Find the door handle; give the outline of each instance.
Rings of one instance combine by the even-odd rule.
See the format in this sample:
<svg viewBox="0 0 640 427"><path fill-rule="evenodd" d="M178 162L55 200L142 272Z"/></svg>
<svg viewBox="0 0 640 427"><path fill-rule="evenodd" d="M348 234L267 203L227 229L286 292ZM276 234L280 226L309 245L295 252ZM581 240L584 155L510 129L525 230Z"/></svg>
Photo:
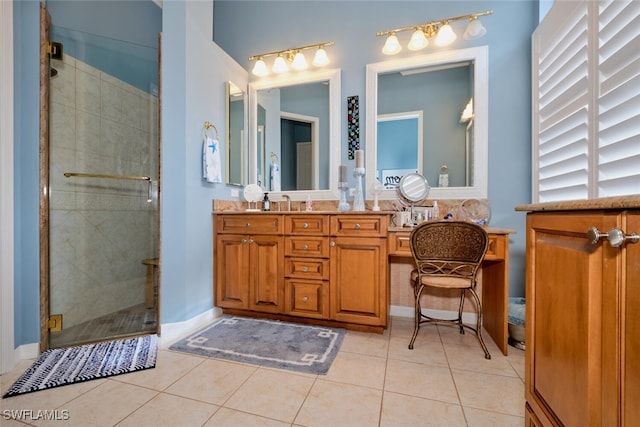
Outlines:
<svg viewBox="0 0 640 427"><path fill-rule="evenodd" d="M634 232L626 235L620 228L614 227L606 233L602 233L594 226L587 231L587 237L592 245L597 245L601 239L606 238L612 247L619 247L626 243L634 244L640 242L640 235Z"/></svg>

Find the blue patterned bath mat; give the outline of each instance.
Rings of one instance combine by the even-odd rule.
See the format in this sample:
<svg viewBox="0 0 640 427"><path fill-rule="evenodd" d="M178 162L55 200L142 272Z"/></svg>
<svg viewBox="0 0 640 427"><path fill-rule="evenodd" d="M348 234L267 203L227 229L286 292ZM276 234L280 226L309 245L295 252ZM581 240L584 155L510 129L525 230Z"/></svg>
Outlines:
<svg viewBox="0 0 640 427"><path fill-rule="evenodd" d="M261 366L272 367L313 374L326 374L339 350L345 334L345 329L299 324L265 319L223 316L210 325L173 345L169 349L215 358L242 362Z"/></svg>
<svg viewBox="0 0 640 427"><path fill-rule="evenodd" d="M43 352L30 368L26 370L5 394L3 398L101 378L147 369L155 367L157 355L157 335L148 335L133 338L65 348L51 349Z"/></svg>

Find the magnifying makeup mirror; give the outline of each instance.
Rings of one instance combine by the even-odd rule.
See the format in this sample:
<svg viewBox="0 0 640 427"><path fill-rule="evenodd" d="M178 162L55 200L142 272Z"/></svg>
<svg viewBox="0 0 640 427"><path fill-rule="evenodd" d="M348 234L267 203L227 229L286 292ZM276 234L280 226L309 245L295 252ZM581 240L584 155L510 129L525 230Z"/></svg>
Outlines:
<svg viewBox="0 0 640 427"><path fill-rule="evenodd" d="M415 226L414 213L414 208L415 204L424 200L427 196L430 189L427 179L422 175L418 173L408 173L402 177L397 188L398 198L402 204L410 206L411 211L410 213L412 222Z"/></svg>

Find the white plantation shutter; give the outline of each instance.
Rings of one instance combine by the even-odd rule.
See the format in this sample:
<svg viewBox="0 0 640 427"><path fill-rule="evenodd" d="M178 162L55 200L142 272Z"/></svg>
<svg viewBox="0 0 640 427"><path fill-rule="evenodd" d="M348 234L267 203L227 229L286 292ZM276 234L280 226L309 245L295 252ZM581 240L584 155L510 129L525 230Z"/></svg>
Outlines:
<svg viewBox="0 0 640 427"><path fill-rule="evenodd" d="M557 1L533 35L533 125L533 202L583 199L640 193L640 30L640 1L615 0L611 1Z"/></svg>
<svg viewBox="0 0 640 427"><path fill-rule="evenodd" d="M598 78L599 82L598 105L598 197L636 194L640 194L640 1L617 1L600 1L599 6L599 15Z"/></svg>

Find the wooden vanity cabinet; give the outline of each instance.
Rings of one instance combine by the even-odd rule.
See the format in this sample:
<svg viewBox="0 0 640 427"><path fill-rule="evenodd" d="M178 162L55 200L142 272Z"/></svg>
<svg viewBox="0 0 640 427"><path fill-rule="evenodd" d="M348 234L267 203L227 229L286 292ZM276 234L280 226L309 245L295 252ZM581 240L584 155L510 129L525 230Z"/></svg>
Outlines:
<svg viewBox="0 0 640 427"><path fill-rule="evenodd" d="M388 215L337 215L331 217L330 238L331 264L331 292L330 296L331 318L340 321L376 326L386 326L388 320L389 300L387 245Z"/></svg>
<svg viewBox="0 0 640 427"><path fill-rule="evenodd" d="M243 309L274 313L282 312L284 300L284 289L282 281L283 269L282 261L284 244L282 218L277 215L219 215L215 217L216 236L215 241L215 305L224 308Z"/></svg>
<svg viewBox="0 0 640 427"><path fill-rule="evenodd" d="M525 397L526 401L526 426L640 426L640 318L640 243L627 243L615 248L605 238L593 245L587 237L587 230L594 226L604 234L616 226L627 233L640 233L640 211L594 210L545 212L541 210L527 214L526 361Z"/></svg>
<svg viewBox="0 0 640 427"><path fill-rule="evenodd" d="M387 250L388 214L279 214L215 214L215 304L231 313L252 315L263 313L286 320L317 321L332 325L350 327L355 329L380 331L387 326L389 305Z"/></svg>

